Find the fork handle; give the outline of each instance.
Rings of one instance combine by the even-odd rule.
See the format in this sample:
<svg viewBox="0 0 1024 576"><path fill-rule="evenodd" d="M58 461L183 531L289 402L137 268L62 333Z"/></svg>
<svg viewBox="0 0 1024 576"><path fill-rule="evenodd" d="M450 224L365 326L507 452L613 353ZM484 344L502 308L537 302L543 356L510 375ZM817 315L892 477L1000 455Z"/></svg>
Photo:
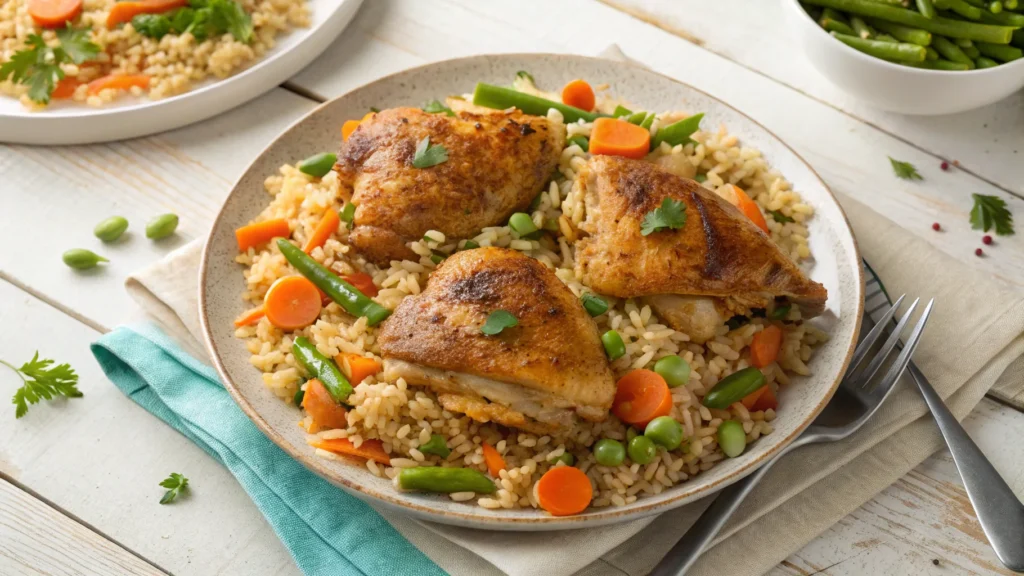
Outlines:
<svg viewBox="0 0 1024 576"><path fill-rule="evenodd" d="M999 559L1007 568L1019 572L1024 571L1024 507L990 462L951 413L935 390L912 362L909 369L933 415L951 453L982 527Z"/></svg>

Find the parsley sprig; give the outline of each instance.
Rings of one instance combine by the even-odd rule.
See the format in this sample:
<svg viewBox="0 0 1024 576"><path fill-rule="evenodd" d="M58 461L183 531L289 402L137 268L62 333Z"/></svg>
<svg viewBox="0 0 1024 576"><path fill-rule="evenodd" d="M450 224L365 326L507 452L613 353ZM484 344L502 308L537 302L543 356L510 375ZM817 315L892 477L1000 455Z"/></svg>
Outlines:
<svg viewBox="0 0 1024 576"><path fill-rule="evenodd" d="M670 198L665 198L660 207L653 210L644 216L641 226L641 235L646 236L654 232L670 229L679 229L683 227L686 221L685 205L681 201Z"/></svg>
<svg viewBox="0 0 1024 576"><path fill-rule="evenodd" d="M921 180L923 179L914 166L910 163L896 160L891 157L889 157L894 173L898 178L908 180Z"/></svg>
<svg viewBox="0 0 1024 576"><path fill-rule="evenodd" d="M161 481L159 485L168 489L160 500L159 504L167 504L173 501L184 491L188 489L188 484L189 480L181 474L177 473L171 473L169 477Z"/></svg>
<svg viewBox="0 0 1024 576"><path fill-rule="evenodd" d="M481 328L481 332L486 335L491 336L499 334L506 328L510 328L518 325L518 320L511 312L499 309L489 314L484 324Z"/></svg>
<svg viewBox="0 0 1024 576"><path fill-rule="evenodd" d="M32 359L18 367L1 359L0 363L15 371L24 383L15 393L12 402L16 407L16 418L21 418L27 413L30 404L37 404L41 399L50 400L58 396L73 398L83 397L81 391L77 389L78 376L70 365L65 363L53 366L55 360L47 359L40 359L37 350Z"/></svg>
<svg viewBox="0 0 1024 576"><path fill-rule="evenodd" d="M57 83L65 77L61 64L81 64L97 57L100 51L99 46L89 40L89 29L74 29L70 25L57 31L58 45L48 46L40 34L30 34L26 42L27 47L14 53L9 61L0 66L0 81L8 80L29 86L28 97L35 102L42 104L48 104Z"/></svg>
<svg viewBox="0 0 1024 576"><path fill-rule="evenodd" d="M996 196L976 194L972 194L974 204L970 213L970 221L973 229L981 230L987 232L994 227L996 235L1014 235L1013 216L1008 209L1006 203L1003 199Z"/></svg>
<svg viewBox="0 0 1024 576"><path fill-rule="evenodd" d="M426 136L418 143L413 160L412 165L419 169L428 168L448 161L448 150L442 145L430 145L430 136Z"/></svg>
<svg viewBox="0 0 1024 576"><path fill-rule="evenodd" d="M251 17L238 2L230 0L190 0L189 5L164 14L140 14L134 17L131 22L133 28L142 35L158 39L169 33L180 34L190 32L198 43L208 38L229 33L239 42L249 43L253 36L253 26Z"/></svg>
<svg viewBox="0 0 1024 576"><path fill-rule="evenodd" d="M428 102L423 106L423 111L432 114L443 113L450 117L454 117L455 113L452 109L436 99Z"/></svg>

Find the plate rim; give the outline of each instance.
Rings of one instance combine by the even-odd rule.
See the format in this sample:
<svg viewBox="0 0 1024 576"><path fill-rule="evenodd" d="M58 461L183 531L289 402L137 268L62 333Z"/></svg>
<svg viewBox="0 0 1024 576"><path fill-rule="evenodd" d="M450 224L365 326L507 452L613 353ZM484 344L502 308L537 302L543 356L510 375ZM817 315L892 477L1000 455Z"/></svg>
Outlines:
<svg viewBox="0 0 1024 576"><path fill-rule="evenodd" d="M672 510L722 489L752 473L787 447L813 422L833 396L849 365L861 331L865 302L865 277L859 245L847 215L835 194L811 165L787 143L761 123L723 100L687 83L627 59L623 61L600 57L542 52L538 53L509 53L473 55L442 60L404 69L358 86L323 103L298 119L281 132L257 154L236 181L218 212L204 243L200 262L198 290L199 316L203 339L211 360L225 387L241 409L270 440L303 465L331 483L364 500L424 519L441 523L480 529L509 530L555 530L588 528L633 520ZM392 495L338 476L311 452L296 449L264 419L245 398L224 367L208 321L206 290L211 241L226 215L228 200L235 192L241 180L270 148L308 118L338 100L366 87L393 81L396 77L415 71L472 60L495 58L512 58L525 59L537 57L584 59L595 62L632 67L654 74L713 100L754 124L779 143L806 167L838 208L846 234L851 239L856 268L857 309L852 336L839 371L825 394L804 421L762 455L741 465L734 471L699 489L681 490L667 499L656 501L626 510L610 507L580 515L568 516L543 515L509 518L473 513L451 512L398 499Z"/></svg>

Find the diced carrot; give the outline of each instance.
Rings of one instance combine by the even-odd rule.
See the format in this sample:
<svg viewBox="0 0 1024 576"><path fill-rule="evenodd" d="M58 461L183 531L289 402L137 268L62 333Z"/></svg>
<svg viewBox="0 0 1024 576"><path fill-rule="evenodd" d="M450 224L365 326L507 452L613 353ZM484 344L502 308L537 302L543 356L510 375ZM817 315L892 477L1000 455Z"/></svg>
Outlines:
<svg viewBox="0 0 1024 576"><path fill-rule="evenodd" d="M390 465L390 457L384 450L381 441L376 439L372 439L364 440L358 448L353 445L351 441L346 438L339 438L335 439L321 440L311 445L317 448L340 454L360 457L386 465Z"/></svg>
<svg viewBox="0 0 1024 576"><path fill-rule="evenodd" d="M752 411L764 411L770 409L774 410L778 408L778 402L775 393L770 386L765 386L765 390L756 403L751 408Z"/></svg>
<svg viewBox="0 0 1024 576"><path fill-rule="evenodd" d="M313 324L317 319L322 309L322 300L316 286L308 279L302 276L288 276L276 280L268 290L264 298L264 308L266 316L273 325L285 331L297 330Z"/></svg>
<svg viewBox="0 0 1024 576"><path fill-rule="evenodd" d="M183 7L188 5L188 0L131 0L127 1L116 2L111 9L107 19L106 25L109 30L120 24L130 22L134 16L141 14L154 14L161 13Z"/></svg>
<svg viewBox="0 0 1024 576"><path fill-rule="evenodd" d="M536 493L540 507L554 516L564 516L577 514L583 512L589 505L593 496L593 489L589 478L578 468L570 466L561 466L548 470L536 483Z"/></svg>
<svg viewBox="0 0 1024 576"><path fill-rule="evenodd" d="M381 371L381 364L374 358L370 358L356 354L348 353L340 353L335 358L336 362L348 378L350 382L353 386L357 385L369 376L375 375Z"/></svg>
<svg viewBox="0 0 1024 576"><path fill-rule="evenodd" d="M306 382L306 386L301 405L312 418L319 428L329 429L348 428L348 423L344 406L338 404L319 380L311 379Z"/></svg>
<svg viewBox="0 0 1024 576"><path fill-rule="evenodd" d="M371 276L365 273L356 273L354 274L342 276L343 279L351 284L368 297L375 297L379 292Z"/></svg>
<svg viewBox="0 0 1024 576"><path fill-rule="evenodd" d="M240 252L244 252L251 248L256 247L271 240L276 237L282 237L286 238L290 236L291 232L288 222L284 219L274 219L254 223L238 228L235 232L238 245Z"/></svg>
<svg viewBox="0 0 1024 576"><path fill-rule="evenodd" d="M768 225L758 205L738 186L732 185L737 197L739 210L744 214L756 225L767 234L769 233Z"/></svg>
<svg viewBox="0 0 1024 576"><path fill-rule="evenodd" d="M650 134L648 130L620 119L602 117L594 121L589 144L589 150L591 154L610 155L638 159L644 158L648 153L650 146Z"/></svg>
<svg viewBox="0 0 1024 576"><path fill-rule="evenodd" d="M641 369L631 371L617 381L617 389L612 408L613 413L623 422L641 428L656 417L668 415L671 409L672 401L668 385L662 376L651 370Z"/></svg>
<svg viewBox="0 0 1024 576"><path fill-rule="evenodd" d="M768 387L767 383L766 385L758 389L744 397L741 401L745 408L751 410L758 400Z"/></svg>
<svg viewBox="0 0 1024 576"><path fill-rule="evenodd" d="M763 368L776 361L781 345L782 339L782 331L777 325L769 325L759 332L755 333L750 345L751 364L758 368Z"/></svg>
<svg viewBox="0 0 1024 576"><path fill-rule="evenodd" d="M302 250L308 254L314 249L318 247L322 247L332 234L336 232L340 222L340 218L336 210L329 208L325 213L304 246Z"/></svg>
<svg viewBox="0 0 1024 576"><path fill-rule="evenodd" d="M484 459L489 472L492 477L498 478L500 474L500 471L506 469L506 464L503 458L497 450L487 442L483 442L482 446Z"/></svg>
<svg viewBox="0 0 1024 576"><path fill-rule="evenodd" d="M561 97L564 104L575 107L588 112L593 110L595 105L596 100L594 92L591 86L585 81L581 79L577 79L566 84L562 91Z"/></svg>
<svg viewBox="0 0 1024 576"><path fill-rule="evenodd" d="M67 99L72 97L77 89L82 83L75 78L71 77L65 77L57 83L54 90L51 94L51 99Z"/></svg>
<svg viewBox="0 0 1024 576"><path fill-rule="evenodd" d="M81 12L83 7L83 0L28 0L28 13L36 24L45 28L63 28L67 22L75 19Z"/></svg>
<svg viewBox="0 0 1024 576"><path fill-rule="evenodd" d="M365 122L370 119L374 117L376 113L372 111L364 115L364 116L360 121L360 123Z"/></svg>
<svg viewBox="0 0 1024 576"><path fill-rule="evenodd" d="M261 305L248 311L239 316L234 322L234 326L237 327L248 326L257 324L265 315L265 310L263 305Z"/></svg>
<svg viewBox="0 0 1024 576"><path fill-rule="evenodd" d="M150 76L143 74L112 74L95 79L88 84L88 93L93 96L106 89L125 90L135 87L144 89L148 88L150 81ZM124 2L115 4L116 7Z"/></svg>
<svg viewBox="0 0 1024 576"><path fill-rule="evenodd" d="M342 137L344 141L347 141L351 135L360 125L362 121L354 120L349 120L343 123L342 130Z"/></svg>

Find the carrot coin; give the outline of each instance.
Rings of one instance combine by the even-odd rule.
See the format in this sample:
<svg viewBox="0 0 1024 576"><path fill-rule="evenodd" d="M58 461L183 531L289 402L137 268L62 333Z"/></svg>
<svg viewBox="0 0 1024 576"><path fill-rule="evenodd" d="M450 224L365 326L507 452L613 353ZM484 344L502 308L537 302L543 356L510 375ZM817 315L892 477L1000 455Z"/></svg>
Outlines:
<svg viewBox="0 0 1024 576"><path fill-rule="evenodd" d="M271 285L264 298L264 308L266 316L273 325L283 330L289 331L299 329L310 325L316 321L322 309L322 301L316 286L309 280L302 276L288 276L277 280Z"/></svg>

